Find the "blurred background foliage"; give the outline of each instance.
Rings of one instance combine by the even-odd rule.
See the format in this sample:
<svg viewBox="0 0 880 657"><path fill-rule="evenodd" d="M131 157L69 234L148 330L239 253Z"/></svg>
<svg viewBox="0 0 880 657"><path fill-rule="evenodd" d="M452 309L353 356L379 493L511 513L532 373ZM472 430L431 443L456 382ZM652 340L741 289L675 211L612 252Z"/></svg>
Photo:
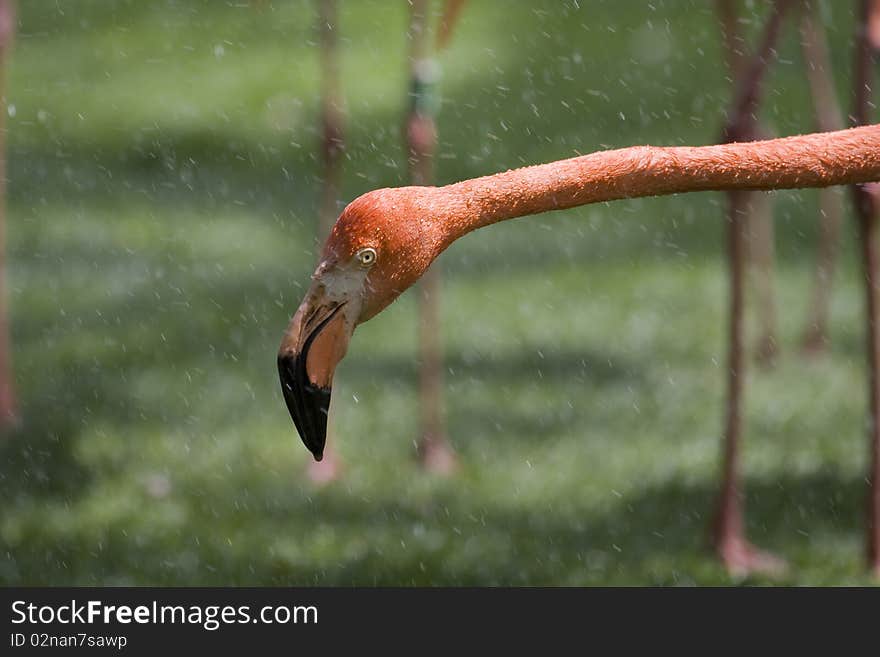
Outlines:
<svg viewBox="0 0 880 657"><path fill-rule="evenodd" d="M730 584L706 548L706 530L716 488L723 392L725 279L721 194L704 194L603 204L498 225L463 239L442 256L449 430L463 467L452 479L425 476L413 460L417 423L414 295L410 292L378 318L358 329L334 388L334 423L345 468L342 480L318 489L303 476L307 457L280 397L274 360L277 345L314 266L318 193L318 54L313 1L21 1L9 84L9 257L13 353L22 423L0 443L0 582L7 584ZM695 144L716 142L730 95L713 3L707 0L494 2L471 0L443 61L438 178L441 183L632 143ZM846 233L832 307L830 355L810 363L797 355L813 270L817 221L815 192L775 193L783 358L774 372L750 372L745 453L750 533L756 542L789 558L793 567L785 583L867 583L862 567L866 453L861 287L850 229ZM348 112L344 198L406 181L400 130L405 103L407 10L404 1L350 0L341 9L342 74ZM814 123L795 30L789 23L773 69L763 116L781 134L811 131ZM823 4L841 98L847 107L853 2ZM749 1L745 28L756 32L766 3Z"/></svg>

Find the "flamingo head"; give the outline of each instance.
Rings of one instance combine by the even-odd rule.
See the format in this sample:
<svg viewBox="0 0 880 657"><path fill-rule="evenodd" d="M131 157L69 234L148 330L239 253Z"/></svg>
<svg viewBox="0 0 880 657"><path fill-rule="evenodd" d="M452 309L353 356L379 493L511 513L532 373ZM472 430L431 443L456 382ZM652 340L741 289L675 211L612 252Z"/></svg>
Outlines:
<svg viewBox="0 0 880 657"><path fill-rule="evenodd" d="M379 313L419 278L442 249L441 241L429 214L431 188L407 187L377 190L361 196L346 207L331 231L305 297L289 324L278 352L278 365L284 399L301 438L316 460L321 460L326 439L327 417L334 371L346 352L348 344L356 326Z"/></svg>

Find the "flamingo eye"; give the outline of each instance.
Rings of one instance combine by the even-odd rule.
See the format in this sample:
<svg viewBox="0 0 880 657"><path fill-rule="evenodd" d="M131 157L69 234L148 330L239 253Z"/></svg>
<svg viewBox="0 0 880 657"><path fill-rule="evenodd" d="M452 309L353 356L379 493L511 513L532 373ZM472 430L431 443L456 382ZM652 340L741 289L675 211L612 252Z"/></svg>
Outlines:
<svg viewBox="0 0 880 657"><path fill-rule="evenodd" d="M369 267L373 265L377 259L377 251L371 247L361 248L356 254L356 257L362 267Z"/></svg>

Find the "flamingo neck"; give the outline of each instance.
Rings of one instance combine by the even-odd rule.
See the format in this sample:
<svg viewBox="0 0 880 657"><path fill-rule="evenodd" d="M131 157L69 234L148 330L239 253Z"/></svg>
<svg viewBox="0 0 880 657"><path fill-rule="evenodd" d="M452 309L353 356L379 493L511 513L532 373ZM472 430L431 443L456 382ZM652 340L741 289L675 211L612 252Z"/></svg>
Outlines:
<svg viewBox="0 0 880 657"><path fill-rule="evenodd" d="M603 201L695 191L760 190L816 187L880 181L880 128L879 124L845 130L761 141L694 147L661 147L643 146L611 150L473 179L433 189L432 210L439 225L441 250L470 231L504 220Z"/></svg>

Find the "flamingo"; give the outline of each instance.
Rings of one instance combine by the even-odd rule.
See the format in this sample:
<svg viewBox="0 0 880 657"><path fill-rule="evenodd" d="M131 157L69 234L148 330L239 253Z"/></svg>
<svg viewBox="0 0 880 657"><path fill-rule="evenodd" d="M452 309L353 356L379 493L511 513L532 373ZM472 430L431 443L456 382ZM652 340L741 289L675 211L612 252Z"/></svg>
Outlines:
<svg viewBox="0 0 880 657"><path fill-rule="evenodd" d="M868 32L867 37L871 46L876 50L880 50L880 0L869 0L870 5L866 10L868 13Z"/></svg>
<svg viewBox="0 0 880 657"><path fill-rule="evenodd" d="M829 306L839 234L844 216L843 198L838 189L827 188L820 191L819 210L820 216L817 260L806 328L802 340L802 351L808 355L817 355L823 351L828 343ZM801 48L814 111L817 130L827 132L845 128L844 115L839 103L832 73L831 56L816 7L804 12L801 24ZM880 9L880 2L875 2L876 7Z"/></svg>
<svg viewBox="0 0 880 657"><path fill-rule="evenodd" d="M771 9L758 50L753 56L745 52L745 37L741 34L739 16L739 3L734 0L717 0L716 6L721 30L721 39L726 67L733 81L734 101L730 123L743 126L738 135L724 134L724 141L744 141L754 139L768 139L775 136L765 122L757 118L763 79L766 75L773 48L780 35L783 15L790 9L790 4L777 1ZM768 370L775 364L778 354L776 310L774 283L774 234L773 201L771 196L760 192L744 193L728 193L727 210L732 223L737 223L747 235L744 257L753 270L751 278L758 302L757 316L760 328L755 354L757 363ZM754 96L753 108L739 102L746 93Z"/></svg>
<svg viewBox="0 0 880 657"><path fill-rule="evenodd" d="M852 194L858 223L865 289L865 303L867 323L866 346L868 366L869 414L868 426L870 462L868 480L871 485L868 501L868 529L867 554L870 567L876 577L880 577L880 307L877 296L877 286L880 281L880 254L878 250L878 184L856 184L852 186ZM858 4L858 15L855 48L853 84L854 100L851 119L855 125L867 125L871 113L872 25L876 25L879 3L875 0L861 0Z"/></svg>
<svg viewBox="0 0 880 657"><path fill-rule="evenodd" d="M697 191L721 191L787 189L863 183L880 180L880 124L827 133L819 133L769 140L694 147L664 147L642 146L606 151L481 177L441 187L414 186L374 190L357 198L344 209L325 244L309 290L291 320L280 344L277 360L283 396L303 443L319 461L323 455L333 376L356 327L376 316L424 274L433 260L454 241L475 230L504 220L603 201ZM738 546L736 568L760 568L762 555L744 539L742 522L728 525L728 539ZM727 435L726 464L732 483L738 476L736 434ZM722 488L731 506L737 502L738 484ZM876 476L871 481L877 491Z"/></svg>
<svg viewBox="0 0 880 657"><path fill-rule="evenodd" d="M420 370L420 394L422 435L417 446L420 462L427 471L443 475L453 474L457 465L455 454L447 439L443 414L442 385L443 379L442 352L439 331L439 272L423 277L419 316ZM329 234L337 215L337 202L341 185L342 157L344 150L344 102L340 82L338 43L339 19L337 0L319 0L318 30L320 34L321 100L321 151L323 170L318 237L322 239ZM408 57L410 72L409 108L404 133L413 184L429 184L433 174L432 162L436 139L432 94L436 66L428 45L428 0L411 0L410 5L410 24L407 31L411 51ZM307 475L316 484L322 485L337 480L342 470L342 459L328 446L323 460L308 463ZM448 45L465 0L446 0L438 27L434 50L439 53Z"/></svg>
<svg viewBox="0 0 880 657"><path fill-rule="evenodd" d="M740 466L739 445L741 441L742 413L745 383L744 332L744 267L747 243L744 222L747 212L749 193L739 189L728 190L726 245L729 272L727 368L726 375L726 408L724 418L722 480L713 526L713 545L719 557L730 572L739 575L754 571L769 574L779 574L788 567L783 560L752 545L745 537L743 502L740 492ZM792 9L795 0L775 0L762 32L756 53L740 73L734 101L734 110L723 130L722 141L739 142L758 138L756 114L771 53L779 36L785 14ZM768 345L775 344L770 337Z"/></svg>
<svg viewBox="0 0 880 657"><path fill-rule="evenodd" d="M322 180L318 228L318 241L324 240L328 236L337 216L342 178L342 158L345 149L344 128L345 118L344 99L341 87L338 41L339 25L337 0L318 0L318 31L320 35L321 103L320 117L321 127L320 150L322 165ZM336 480L342 472L342 460L332 448L332 441L326 452L326 458L319 462L311 461L307 468L307 475L312 482L318 485L324 485Z"/></svg>
<svg viewBox="0 0 880 657"><path fill-rule="evenodd" d="M404 128L404 139L407 152L411 183L415 185L430 185L434 176L433 163L437 140L435 87L438 67L437 57L448 45L465 0L446 0L437 28L433 52L427 39L429 28L428 11L430 3L426 0L410 0L410 22L408 27L410 82L409 105ZM444 476L452 475L459 467L456 455L447 437L443 393L443 352L440 331L440 311L441 273L435 265L421 279L418 311L420 437L417 444L419 463L427 472Z"/></svg>
<svg viewBox="0 0 880 657"><path fill-rule="evenodd" d="M5 275L5 240L6 166L5 152L6 132L5 120L6 110L6 68L13 41L15 29L15 6L13 0L0 0L0 98L2 102L0 106L0 429L9 428L18 423L17 406L14 392Z"/></svg>

